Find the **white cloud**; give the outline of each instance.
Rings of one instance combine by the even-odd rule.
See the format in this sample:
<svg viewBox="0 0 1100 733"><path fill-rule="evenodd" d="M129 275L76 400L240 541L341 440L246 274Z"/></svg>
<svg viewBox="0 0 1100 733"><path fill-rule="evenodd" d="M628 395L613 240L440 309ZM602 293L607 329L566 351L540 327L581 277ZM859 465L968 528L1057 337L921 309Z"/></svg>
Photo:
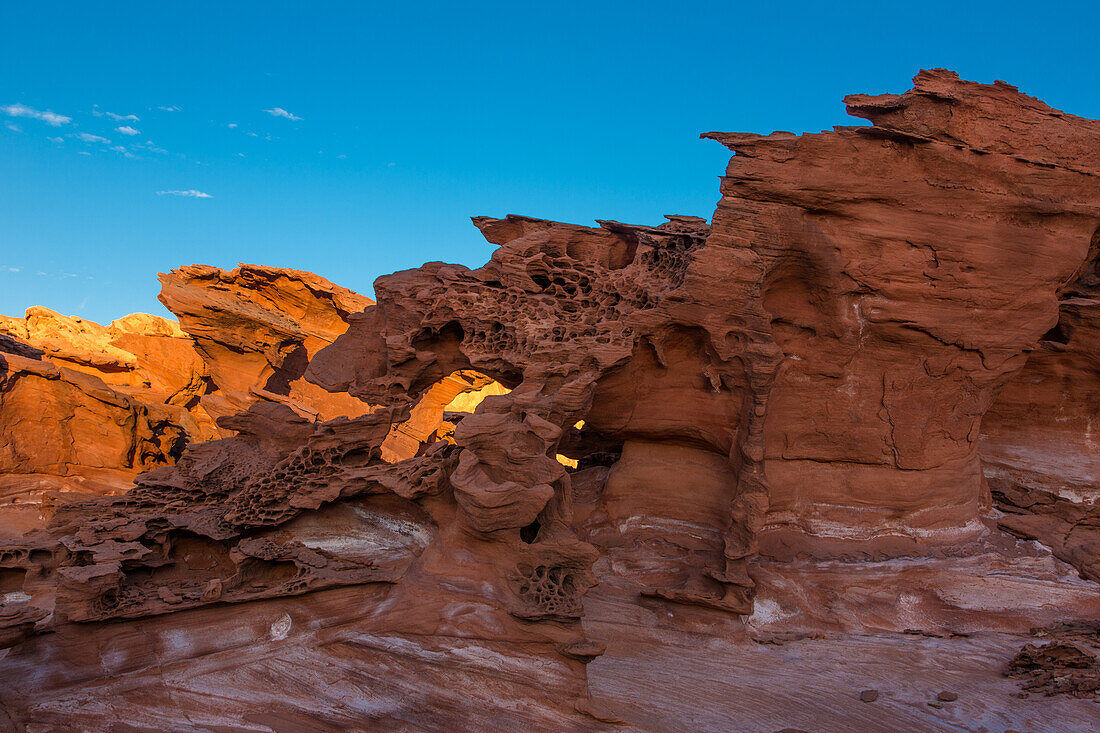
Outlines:
<svg viewBox="0 0 1100 733"><path fill-rule="evenodd" d="M111 150L116 152L125 153L127 149L123 146L114 146L110 148Z"/></svg>
<svg viewBox="0 0 1100 733"><path fill-rule="evenodd" d="M77 133L76 137L84 142L93 143L109 143L111 140L99 136L87 133Z"/></svg>
<svg viewBox="0 0 1100 733"><path fill-rule="evenodd" d="M238 123L228 123L228 127L231 129L238 127Z"/></svg>
<svg viewBox="0 0 1100 733"><path fill-rule="evenodd" d="M131 114L127 115L120 115L109 111L105 112L98 109L98 105L94 105L93 114L95 116L106 116L115 121L131 121L136 122L140 119L135 115Z"/></svg>
<svg viewBox="0 0 1100 733"><path fill-rule="evenodd" d="M65 140L61 137L49 137L51 138L47 138L52 142L59 144L63 144Z"/></svg>
<svg viewBox="0 0 1100 733"><path fill-rule="evenodd" d="M152 140L148 140L144 143L133 143L132 147L146 150L155 153L167 153L168 151L155 145Z"/></svg>
<svg viewBox="0 0 1100 733"><path fill-rule="evenodd" d="M156 195L170 195L183 197L202 198L213 198L210 194L197 190L192 189L188 190L172 190L158 191Z"/></svg>
<svg viewBox="0 0 1100 733"><path fill-rule="evenodd" d="M23 132L22 128L18 125L14 123L7 123L6 126L9 130L16 132Z"/></svg>
<svg viewBox="0 0 1100 733"><path fill-rule="evenodd" d="M13 104L0 107L0 111L9 116L30 118L40 120L52 126L58 127L71 121L70 117L54 113L51 111L40 111L21 104Z"/></svg>
<svg viewBox="0 0 1100 733"><path fill-rule="evenodd" d="M9 272L16 273L20 272L22 268L18 267L7 267L3 269L5 269Z"/></svg>
<svg viewBox="0 0 1100 733"><path fill-rule="evenodd" d="M293 121L301 121L302 118L294 115L284 109L279 107L274 107L276 108L264 110L269 114L276 117L283 117Z"/></svg>
<svg viewBox="0 0 1100 733"><path fill-rule="evenodd" d="M176 106L159 106L156 108L163 111L172 112L176 112L180 111L180 107Z"/></svg>
<svg viewBox="0 0 1100 733"><path fill-rule="evenodd" d="M140 134L138 130L132 127L128 126L121 126L114 129L118 132L125 135L132 136Z"/></svg>
<svg viewBox="0 0 1100 733"><path fill-rule="evenodd" d="M86 151L79 151L79 153L78 154L86 156L90 156L92 154Z"/></svg>

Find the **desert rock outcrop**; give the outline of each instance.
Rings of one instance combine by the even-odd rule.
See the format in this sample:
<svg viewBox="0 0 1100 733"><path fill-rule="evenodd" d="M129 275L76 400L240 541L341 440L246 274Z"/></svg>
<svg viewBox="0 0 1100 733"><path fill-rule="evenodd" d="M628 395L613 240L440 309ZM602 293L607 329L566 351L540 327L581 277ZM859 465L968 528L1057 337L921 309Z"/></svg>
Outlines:
<svg viewBox="0 0 1100 733"><path fill-rule="evenodd" d="M3 504L36 498L49 491L70 490L94 494L124 492L138 472L176 461L188 441L209 439L217 430L209 416L193 407L208 387L205 365L196 353L191 340L173 321L145 314L134 314L104 326L83 319L66 317L42 307L32 307L23 318L0 318L0 493ZM38 507L8 507L4 510L36 512Z"/></svg>
<svg viewBox="0 0 1100 733"><path fill-rule="evenodd" d="M313 421L367 413L371 407L345 395L333 395L298 378L310 356L344 331L348 313L363 309L372 301L311 274L282 269L243 265L234 271L195 266L162 275L162 299L183 323L137 312L104 326L85 319L64 316L41 306L28 309L25 318L0 317L0 430L5 438L0 459L0 498L6 505L3 510L35 517L43 508L36 502L15 508L10 502L29 502L48 492L63 490L91 494L118 493L128 489L137 473L176 462L186 445L234 434L216 424L218 419L238 413L257 401L283 403Z"/></svg>
<svg viewBox="0 0 1100 733"><path fill-rule="evenodd" d="M1077 567L1083 576L1100 582L1100 348L1100 233L1094 236L1090 256L1076 278L1059 293L1059 318L1031 353L1025 366L999 391L982 424L981 452L983 467L997 507L1005 513L998 521L1001 527L1020 537L1035 539L1052 548L1059 557Z"/></svg>
<svg viewBox="0 0 1100 733"><path fill-rule="evenodd" d="M240 730L570 729L706 730L1031 728L1055 718L1069 730L1096 721L1088 700L1024 701L1003 674L1028 629L1100 616L1090 463L1092 407L1066 405L1094 394L1094 270L1100 222L1100 123L1058 112L1002 83L976 84L940 70L921 72L905 95L848 97L849 112L872 122L813 135L707 133L733 151L713 220L673 215L656 227L604 221L591 228L519 216L473 219L496 252L482 268L434 263L377 279L375 304L291 271L189 267L164 277L163 299L198 346L222 399L199 398L230 437L190 446L176 463L142 474L126 495L63 503L47 526L0 542L3 699L14 726L74 725L98 731L123 718L135 727ZM1066 655L1030 649L1010 667L1047 685ZM1026 454L1040 452L1054 422L1077 463L1050 471ZM1037 409L1046 411L1033 428L1017 424ZM1072 689L1092 695L1092 675Z"/></svg>
<svg viewBox="0 0 1100 733"><path fill-rule="evenodd" d="M217 418L244 410L257 399L288 404L294 411L321 419L360 415L368 410L365 405L344 395L331 394L300 378L312 356L346 330L348 317L372 304L371 300L308 272L243 264L231 272L208 266L192 265L161 275L160 301L178 317L181 328L194 339L195 347L207 365L218 392L203 399L205 409Z"/></svg>

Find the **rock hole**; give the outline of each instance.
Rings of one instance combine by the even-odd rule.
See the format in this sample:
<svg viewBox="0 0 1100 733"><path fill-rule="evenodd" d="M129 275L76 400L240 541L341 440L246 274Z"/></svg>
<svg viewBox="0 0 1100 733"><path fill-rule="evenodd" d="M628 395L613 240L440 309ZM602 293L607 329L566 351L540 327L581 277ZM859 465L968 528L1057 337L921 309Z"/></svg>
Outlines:
<svg viewBox="0 0 1100 733"><path fill-rule="evenodd" d="M541 528L540 521L536 518L532 523L520 529L520 536L522 541L527 544L531 544L535 542Z"/></svg>
<svg viewBox="0 0 1100 733"><path fill-rule="evenodd" d="M1072 333L1072 327L1064 321L1060 321L1042 337L1042 341L1060 344L1064 345L1068 344Z"/></svg>

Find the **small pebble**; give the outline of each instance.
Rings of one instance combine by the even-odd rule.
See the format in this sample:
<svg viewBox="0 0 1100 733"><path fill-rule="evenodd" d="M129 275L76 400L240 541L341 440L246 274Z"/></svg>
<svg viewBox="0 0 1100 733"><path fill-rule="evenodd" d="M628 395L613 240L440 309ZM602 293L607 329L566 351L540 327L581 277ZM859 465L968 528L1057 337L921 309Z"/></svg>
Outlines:
<svg viewBox="0 0 1100 733"><path fill-rule="evenodd" d="M937 700L943 702L952 702L957 700L958 696L956 693L948 691L941 691L937 696Z"/></svg>
<svg viewBox="0 0 1100 733"><path fill-rule="evenodd" d="M879 694L877 690L873 689L868 689L870 690L865 690L860 693L860 700L866 703L875 702L878 698Z"/></svg>
<svg viewBox="0 0 1100 733"><path fill-rule="evenodd" d="M944 707L942 703L937 701L929 701L931 702L927 702L928 706L938 709L942 709Z"/></svg>

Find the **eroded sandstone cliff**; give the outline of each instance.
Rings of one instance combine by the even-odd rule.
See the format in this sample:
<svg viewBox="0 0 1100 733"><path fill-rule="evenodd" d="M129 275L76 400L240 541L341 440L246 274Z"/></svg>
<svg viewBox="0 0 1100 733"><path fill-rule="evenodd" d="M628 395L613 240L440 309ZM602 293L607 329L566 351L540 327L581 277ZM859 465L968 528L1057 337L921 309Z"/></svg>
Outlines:
<svg viewBox="0 0 1100 733"><path fill-rule="evenodd" d="M140 475L126 495L61 503L48 525L0 543L3 698L12 727L108 730L119 720L139 730L628 729L772 730L1027 729L1055 719L1068 731L1095 722L1094 702L1020 697L1002 674L1030 628L1100 617L1092 427L1096 418L1096 273L1100 223L1100 123L1058 112L1003 83L975 84L943 70L921 72L905 95L848 97L849 110L872 123L813 135L707 133L734 151L713 220L673 215L658 227L605 222L591 228L516 216L473 220L497 251L480 269L434 263L378 279L374 304L285 271L189 267L165 277L164 295L223 395L198 398L229 437L191 445L177 462ZM1083 632L1044 651L1031 647L1010 669L1048 684L1048 657L1084 665L1072 688L1088 695L1100 668ZM20 341L11 357L46 365Z"/></svg>

